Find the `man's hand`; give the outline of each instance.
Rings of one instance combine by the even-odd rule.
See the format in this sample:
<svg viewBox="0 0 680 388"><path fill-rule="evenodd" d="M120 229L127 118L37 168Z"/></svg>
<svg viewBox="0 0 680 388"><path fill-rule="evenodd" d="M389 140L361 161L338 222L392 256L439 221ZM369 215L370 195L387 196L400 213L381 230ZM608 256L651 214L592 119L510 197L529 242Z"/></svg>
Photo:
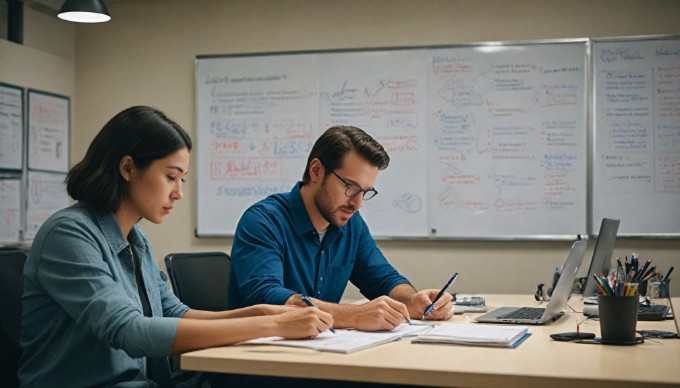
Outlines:
<svg viewBox="0 0 680 388"><path fill-rule="evenodd" d="M413 294L408 301L407 305L410 315L417 319L421 318L424 312L436 297L440 290L434 289L425 289ZM423 319L432 320L448 320L453 314L452 303L451 305L452 295L446 291L435 304L433 310Z"/></svg>
<svg viewBox="0 0 680 388"><path fill-rule="evenodd" d="M392 330L410 317L408 310L404 304L393 299L387 296L383 296L358 306L346 306L352 308L351 314L353 322L352 327L365 331L369 331Z"/></svg>

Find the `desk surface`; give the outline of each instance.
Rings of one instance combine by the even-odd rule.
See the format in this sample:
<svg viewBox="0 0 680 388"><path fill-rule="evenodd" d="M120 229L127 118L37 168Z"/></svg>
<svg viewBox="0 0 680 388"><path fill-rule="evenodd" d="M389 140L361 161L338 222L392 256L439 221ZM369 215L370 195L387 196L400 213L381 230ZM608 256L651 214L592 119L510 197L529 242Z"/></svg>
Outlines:
<svg viewBox="0 0 680 388"><path fill-rule="evenodd" d="M553 341L549 334L575 331L576 319L583 321L581 296L575 295L568 304L580 313L567 313L557 321L543 326L530 326L532 335L516 349L420 344L413 344L408 340L394 342L350 354L340 354L277 346L235 346L207 349L181 355L181 369L217 372L327 379L434 386L481 387L516 387L539 386L564 387L623 387L680 386L680 339L647 339L643 345L621 346L582 344ZM489 310L502 306L536 306L532 296L510 295L486 295ZM676 331L672 319L658 322L638 322L637 328ZM599 322L587 320L581 327L581 331L599 333ZM477 314L454 315L450 322L464 322ZM674 298L674 304L680 304L680 298Z"/></svg>

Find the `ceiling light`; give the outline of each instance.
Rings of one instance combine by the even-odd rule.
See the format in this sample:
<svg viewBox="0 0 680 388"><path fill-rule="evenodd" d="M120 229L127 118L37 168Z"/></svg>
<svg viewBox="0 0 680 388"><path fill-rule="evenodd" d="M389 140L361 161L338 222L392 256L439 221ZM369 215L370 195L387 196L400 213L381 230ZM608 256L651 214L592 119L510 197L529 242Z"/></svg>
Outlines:
<svg viewBox="0 0 680 388"><path fill-rule="evenodd" d="M102 0L65 0L59 11L58 16L61 19L73 22L86 23L97 23L109 21L111 18L105 5Z"/></svg>

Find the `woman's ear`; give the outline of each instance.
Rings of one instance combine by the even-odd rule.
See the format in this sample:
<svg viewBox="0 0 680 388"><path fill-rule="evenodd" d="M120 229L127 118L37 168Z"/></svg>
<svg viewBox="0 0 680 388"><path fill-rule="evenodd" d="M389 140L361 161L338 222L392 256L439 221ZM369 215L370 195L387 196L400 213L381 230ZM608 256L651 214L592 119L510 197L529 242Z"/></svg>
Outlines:
<svg viewBox="0 0 680 388"><path fill-rule="evenodd" d="M132 177L133 170L135 165L134 161L131 156L127 155L120 160L119 166L119 172L122 178L128 183Z"/></svg>

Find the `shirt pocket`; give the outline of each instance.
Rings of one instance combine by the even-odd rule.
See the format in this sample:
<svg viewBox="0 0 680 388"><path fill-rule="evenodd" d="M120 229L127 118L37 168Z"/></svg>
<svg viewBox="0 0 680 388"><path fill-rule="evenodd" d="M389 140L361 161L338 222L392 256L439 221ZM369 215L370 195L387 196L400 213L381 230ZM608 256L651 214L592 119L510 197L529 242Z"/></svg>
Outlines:
<svg viewBox="0 0 680 388"><path fill-rule="evenodd" d="M347 265L335 266L332 268L331 279L333 283L338 282L345 282L345 283L349 280L354 264L345 264Z"/></svg>

